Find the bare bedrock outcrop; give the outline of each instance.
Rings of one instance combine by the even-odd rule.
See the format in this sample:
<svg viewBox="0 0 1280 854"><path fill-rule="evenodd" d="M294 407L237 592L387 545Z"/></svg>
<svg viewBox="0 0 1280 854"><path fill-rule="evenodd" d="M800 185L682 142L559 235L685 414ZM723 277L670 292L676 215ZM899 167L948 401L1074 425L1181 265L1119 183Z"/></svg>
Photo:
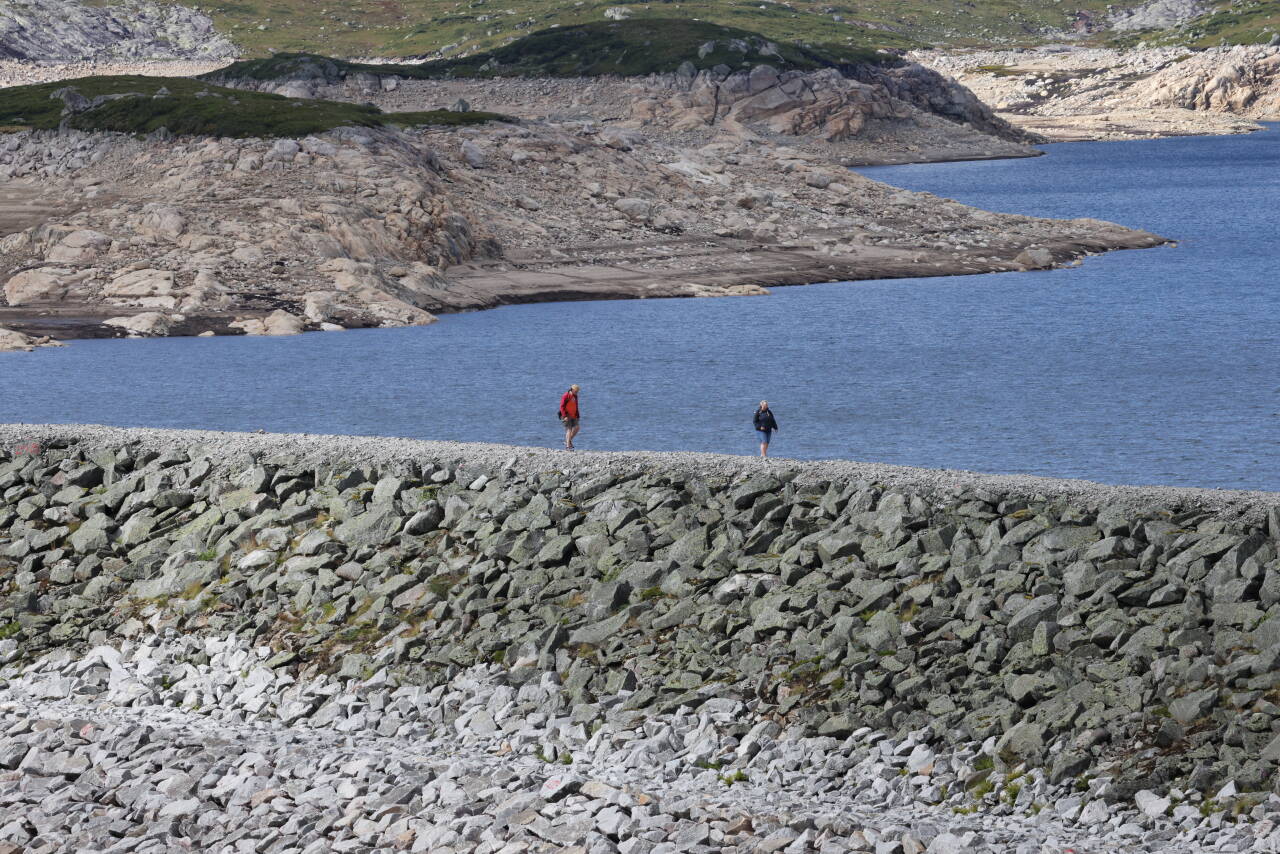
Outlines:
<svg viewBox="0 0 1280 854"><path fill-rule="evenodd" d="M764 293L764 287L835 280L1035 269L1071 262L1093 252L1160 245L1158 236L1095 220L1057 221L991 213L871 181L831 162L830 153L781 143L740 124L681 131L607 125L588 119L408 131L345 129L300 140L248 140L44 132L11 134L0 140L0 169L10 196L33 199L26 224L18 202L5 215L14 233L0 239L0 325L33 335L287 334L304 330L431 323L436 314L534 300Z"/></svg>
<svg viewBox="0 0 1280 854"><path fill-rule="evenodd" d="M924 52L914 58L942 73L952 75L997 111L997 116L1054 140L1111 139L1188 134L1242 133L1260 129L1256 121L1280 119L1280 48L1272 46L1234 46L1194 52L1181 48L1119 50L1093 49L1018 51L981 51L956 54Z"/></svg>

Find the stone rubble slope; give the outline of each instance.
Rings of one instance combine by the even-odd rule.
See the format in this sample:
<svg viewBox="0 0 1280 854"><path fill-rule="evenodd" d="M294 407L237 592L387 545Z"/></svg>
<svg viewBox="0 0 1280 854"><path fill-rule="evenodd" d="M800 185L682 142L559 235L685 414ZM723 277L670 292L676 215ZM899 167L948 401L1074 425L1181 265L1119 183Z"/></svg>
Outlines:
<svg viewBox="0 0 1280 854"><path fill-rule="evenodd" d="M139 60L131 62L116 62L101 60L53 62L37 62L22 60L0 60L0 88L14 86L27 85L92 76L126 76L193 77L214 71L226 65L226 60Z"/></svg>
<svg viewBox="0 0 1280 854"><path fill-rule="evenodd" d="M1109 25L1111 29L1121 32L1172 28L1212 11L1211 6L1202 0L1150 0L1131 8L1113 8L1110 13Z"/></svg>
<svg viewBox="0 0 1280 854"><path fill-rule="evenodd" d="M897 740L864 726L843 738L813 737L757 713L756 702L712 696L662 715L628 708L632 691L599 697L598 709L584 715L554 672L519 684L500 665L466 667L438 688L392 687L383 676L295 679L273 663L274 651L228 638L179 636L156 620L138 640L93 648L78 657L59 652L32 666L0 670L0 803L13 818L0 827L0 851L117 850L290 851L575 852L1003 852L1026 854L1072 850L1280 850L1280 831L1272 829L1280 798L1254 806L1246 820L1224 822L1222 814L1203 815L1194 795L1181 804L1143 790L1134 809L1107 799L1108 780L1099 777L1084 788L1049 785L1035 769L1004 785L999 808L980 810L946 808L947 793L983 772L980 744L938 753L915 732ZM14 655L17 643L0 640L0 658Z"/></svg>
<svg viewBox="0 0 1280 854"><path fill-rule="evenodd" d="M92 5L71 0L4 0L0 5L0 58L30 62L126 61L176 59L226 59L238 56L239 48L215 30L212 20L205 14L183 6L135 0L118 3Z"/></svg>
<svg viewBox="0 0 1280 854"><path fill-rule="evenodd" d="M1115 50L1096 48L1026 51L981 51L959 54L931 51L912 55L916 60L958 80L996 110L998 116L1054 140L1079 138L1079 131L1092 138L1131 138L1136 136L1199 133L1240 133L1259 129L1255 121L1280 119L1280 48L1268 46L1234 46L1194 52L1181 48Z"/></svg>
<svg viewBox="0 0 1280 854"><path fill-rule="evenodd" d="M1094 220L1059 221L988 213L926 194L896 190L832 164L827 155L779 144L743 129L672 132L609 126L584 120L411 130L342 129L300 140L134 137L119 134L45 131L10 134L0 140L0 176L76 203L76 213L38 222L0 240L0 281L8 311L0 306L0 323L28 334L112 335L291 334L306 330L431 323L437 313L542 299L764 293L761 286L861 278L1040 269L1108 249L1160 245L1162 238ZM40 325L47 310L73 316L76 322Z"/></svg>
<svg viewBox="0 0 1280 854"><path fill-rule="evenodd" d="M1002 478L837 462L794 464L692 454L581 454L395 440L10 425L0 435L13 457L0 465L0 633L14 702L103 702L123 710L168 703L192 715L343 734L374 728L383 737L412 738L420 721L497 739L489 748L512 753L577 764L585 751L601 769L662 766L665 781L715 789L712 777L780 785L775 804L862 793L937 810L903 825L914 838L982 832L983 845L1050 841L1083 831L1154 850L1235 850L1251 834L1269 848L1280 754L1280 495L1113 487L1038 478ZM601 742L619 732L724 713L719 730L644 745ZM872 730L918 766L870 767L831 787L817 767L840 775L862 762ZM823 829L854 851L853 830L791 825L793 835L772 849L808 850ZM460 678L478 680L474 702L442 700ZM782 745L757 768L751 760L767 737ZM517 696L549 716L507 710ZM576 844L605 844L582 822ZM674 845L671 826L644 843ZM555 685L564 706L535 692Z"/></svg>

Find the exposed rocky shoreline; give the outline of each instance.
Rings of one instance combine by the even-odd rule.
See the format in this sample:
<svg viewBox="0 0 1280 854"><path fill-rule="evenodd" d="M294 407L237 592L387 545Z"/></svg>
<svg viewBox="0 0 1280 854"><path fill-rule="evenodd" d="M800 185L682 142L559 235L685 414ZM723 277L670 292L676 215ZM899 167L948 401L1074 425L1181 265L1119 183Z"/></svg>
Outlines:
<svg viewBox="0 0 1280 854"><path fill-rule="evenodd" d="M951 75L996 110L997 115L1022 128L1055 141L1146 138L1164 136L1246 133L1260 129L1257 121L1280 120L1280 46L1239 46L1194 52L1184 48L1166 48L1119 50L1094 48L915 53L912 58L944 74Z"/></svg>
<svg viewBox="0 0 1280 854"><path fill-rule="evenodd" d="M757 126L770 116L743 114L667 128L660 120L609 123L585 118L410 131L346 129L300 140L147 139L105 133L25 132L0 138L0 171L9 192L43 200L25 225L14 208L5 215L14 233L0 239L0 266L7 272L0 326L31 335L74 337L113 335L290 334L306 330L431 323L437 313L540 300L760 294L770 285L857 279L1040 269L1112 249L1158 246L1161 237L1094 220L1060 221L987 213L923 193L901 191L862 177L832 162L833 151L888 137L910 139L920 121L964 127L889 99L883 108L907 111L904 118L878 113L873 100L841 143L802 131L786 134ZM823 107L824 123L859 103ZM1007 143L986 134L993 157Z"/></svg>
<svg viewBox="0 0 1280 854"><path fill-rule="evenodd" d="M1280 730L1273 659L1280 616L1280 495L1265 493L1126 487L838 462L794 463L697 454L578 453L404 440L8 424L0 433L0 575L0 800L14 817L0 832L5 851L62 851L115 841L132 849L362 851L804 852L1279 851L1275 778Z"/></svg>

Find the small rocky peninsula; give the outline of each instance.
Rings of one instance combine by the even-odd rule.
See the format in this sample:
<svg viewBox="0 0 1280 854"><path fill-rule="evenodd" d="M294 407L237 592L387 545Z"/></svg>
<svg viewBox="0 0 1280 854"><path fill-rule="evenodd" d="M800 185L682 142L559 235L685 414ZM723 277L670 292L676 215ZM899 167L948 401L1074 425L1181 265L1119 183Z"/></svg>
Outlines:
<svg viewBox="0 0 1280 854"><path fill-rule="evenodd" d="M101 130L29 130L0 137L0 174L3 178L0 327L29 336L291 334L306 330L431 323L437 314L533 300L763 294L766 287L838 280L1040 269L1112 249L1158 246L1162 237L1095 220L1057 221L985 212L924 193L898 190L849 172L846 163L1034 154L1025 135L995 117L967 91L916 65L878 72L867 83L830 72L781 72L761 63L735 74L715 71L627 80L408 81L366 75L308 86L303 100L288 81L266 85L283 110L375 100L394 115L415 115L458 102L506 120L417 127L344 127L288 138L153 134L146 137ZM58 91L69 121L83 121L128 102L88 98L72 82ZM162 80L123 77L127 98L174 98ZM237 90L210 85L185 97L226 100L234 112Z"/></svg>
<svg viewBox="0 0 1280 854"><path fill-rule="evenodd" d="M1276 655L1280 645L1280 497L1273 494L1117 487L1036 478L984 476L839 462L801 464L688 454L596 454L394 440L12 425L0 429L0 803L0 851L125 850L739 852L1275 851L1280 724Z"/></svg>

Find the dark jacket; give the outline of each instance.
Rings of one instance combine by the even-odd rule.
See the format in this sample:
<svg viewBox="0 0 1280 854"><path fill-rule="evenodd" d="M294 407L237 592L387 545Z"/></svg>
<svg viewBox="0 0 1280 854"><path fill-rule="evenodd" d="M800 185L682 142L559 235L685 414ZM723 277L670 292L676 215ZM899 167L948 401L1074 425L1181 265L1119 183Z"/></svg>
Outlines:
<svg viewBox="0 0 1280 854"><path fill-rule="evenodd" d="M754 416L754 425L757 430L776 430L778 427L775 417L770 409L757 409Z"/></svg>

